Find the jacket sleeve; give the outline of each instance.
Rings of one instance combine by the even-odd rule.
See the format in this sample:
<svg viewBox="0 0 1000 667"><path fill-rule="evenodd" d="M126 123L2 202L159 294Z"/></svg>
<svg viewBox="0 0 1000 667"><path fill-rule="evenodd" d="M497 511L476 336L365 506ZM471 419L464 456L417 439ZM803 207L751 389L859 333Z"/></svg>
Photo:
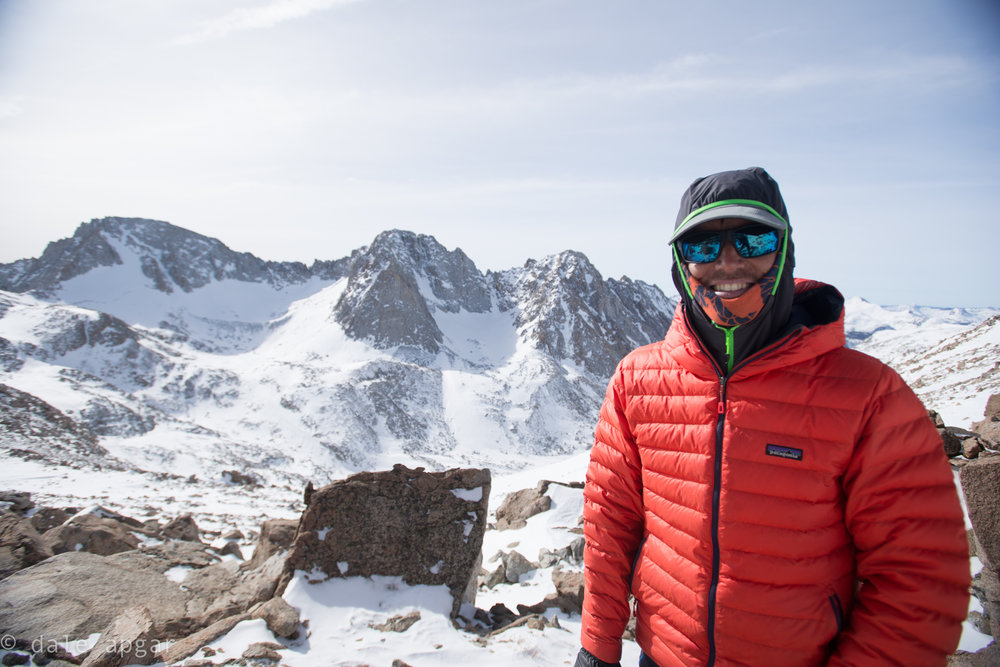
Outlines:
<svg viewBox="0 0 1000 667"><path fill-rule="evenodd" d="M970 577L969 553L963 514L953 476L940 439L920 401L895 372L885 366L872 397L855 450L844 477L845 521L857 551L857 596L845 630L841 634L828 665L945 665L948 657L957 647L968 608Z"/></svg>
<svg viewBox="0 0 1000 667"><path fill-rule="evenodd" d="M617 663L621 655L621 639L630 614L628 600L632 567L643 533L642 485L638 452L626 417L623 372L620 365L609 385L600 413L585 484L583 516L585 541L584 562L585 591L582 618L581 641L583 647L601 661Z"/></svg>

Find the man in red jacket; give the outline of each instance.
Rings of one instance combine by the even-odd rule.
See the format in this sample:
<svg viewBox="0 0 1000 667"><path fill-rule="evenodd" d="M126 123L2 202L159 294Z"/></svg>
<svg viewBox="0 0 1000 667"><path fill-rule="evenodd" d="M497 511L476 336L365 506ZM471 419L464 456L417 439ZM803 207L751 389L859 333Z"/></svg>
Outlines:
<svg viewBox="0 0 1000 667"><path fill-rule="evenodd" d="M633 351L618 365L601 410L584 493L585 595L578 667L618 665L632 596L643 667L692 667L698 665L942 665L957 646L968 605L969 557L962 510L941 442L920 401L894 371L877 360L845 347L842 295L830 285L793 279L794 255L789 218L777 184L762 168L717 173L695 181L684 194L671 242L672 276L682 298L665 340Z"/></svg>

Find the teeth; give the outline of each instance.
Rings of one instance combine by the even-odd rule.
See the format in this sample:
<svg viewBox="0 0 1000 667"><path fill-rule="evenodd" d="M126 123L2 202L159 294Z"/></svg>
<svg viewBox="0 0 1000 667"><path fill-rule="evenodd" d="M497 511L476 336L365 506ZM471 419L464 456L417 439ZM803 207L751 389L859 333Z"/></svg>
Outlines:
<svg viewBox="0 0 1000 667"><path fill-rule="evenodd" d="M724 292L737 291L745 289L751 284L747 283L723 283L721 284L717 284L714 289L717 292Z"/></svg>

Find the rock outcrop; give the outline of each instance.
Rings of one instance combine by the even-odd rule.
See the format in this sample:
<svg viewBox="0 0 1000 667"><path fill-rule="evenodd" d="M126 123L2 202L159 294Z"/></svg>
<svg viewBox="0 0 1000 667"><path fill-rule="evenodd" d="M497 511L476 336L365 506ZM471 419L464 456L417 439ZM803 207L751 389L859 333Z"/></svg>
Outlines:
<svg viewBox="0 0 1000 667"><path fill-rule="evenodd" d="M279 590L283 590L296 571L307 573L314 580L318 573L324 580L332 577L384 575L401 577L408 585L447 585L453 597L452 617L457 615L463 602L474 602L491 481L489 471L480 469L454 469L438 474L398 465L389 471L359 473L314 491L300 521Z"/></svg>
<svg viewBox="0 0 1000 667"><path fill-rule="evenodd" d="M261 532L266 536L257 551L259 557L251 563L223 560L214 548L200 542L198 529L191 515L182 515L161 529L155 522L141 522L97 506L47 530L41 537L27 519L7 510L0 513L0 565L10 570L0 583L0 632L29 647L47 637L82 638L100 632L100 643L85 657L88 667L118 667L125 664L149 664L158 660L153 652L166 640L182 639L231 618L262 618L282 637L296 634L299 616L274 594L288 552L273 541L273 530ZM151 542L141 545L137 535Z"/></svg>
<svg viewBox="0 0 1000 667"><path fill-rule="evenodd" d="M976 553L983 565L980 591L984 598L982 602L988 615L991 633L994 638L1000 637L1000 503L1000 456L989 456L964 466L960 472L960 479L970 520L972 524L973 542Z"/></svg>
<svg viewBox="0 0 1000 667"><path fill-rule="evenodd" d="M972 430L981 436L994 442L1000 443L1000 394L994 394L989 397L984 412L984 419L972 425Z"/></svg>
<svg viewBox="0 0 1000 667"><path fill-rule="evenodd" d="M31 523L12 512L0 510L0 579L3 579L20 570L40 562L53 555L51 548L45 544L38 532Z"/></svg>

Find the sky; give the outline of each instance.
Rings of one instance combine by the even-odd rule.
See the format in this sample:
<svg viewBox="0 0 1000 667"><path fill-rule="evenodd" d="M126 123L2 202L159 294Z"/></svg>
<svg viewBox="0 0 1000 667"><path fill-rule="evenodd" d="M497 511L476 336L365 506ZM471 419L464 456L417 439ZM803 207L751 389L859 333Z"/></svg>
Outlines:
<svg viewBox="0 0 1000 667"><path fill-rule="evenodd" d="M656 284L673 296L666 245L683 190L697 177L729 169L762 165L780 182L796 242L796 275L831 282L844 293L885 305L996 306L1000 156L1000 4L992 0L847 0L837 3L629 0L0 0L0 262L39 256L48 242L71 236L80 223L109 215L161 219L270 260L337 259L370 242L384 229L403 229L431 235L448 248L461 248L481 270L503 270L568 249L584 252L605 277L628 277Z"/></svg>

